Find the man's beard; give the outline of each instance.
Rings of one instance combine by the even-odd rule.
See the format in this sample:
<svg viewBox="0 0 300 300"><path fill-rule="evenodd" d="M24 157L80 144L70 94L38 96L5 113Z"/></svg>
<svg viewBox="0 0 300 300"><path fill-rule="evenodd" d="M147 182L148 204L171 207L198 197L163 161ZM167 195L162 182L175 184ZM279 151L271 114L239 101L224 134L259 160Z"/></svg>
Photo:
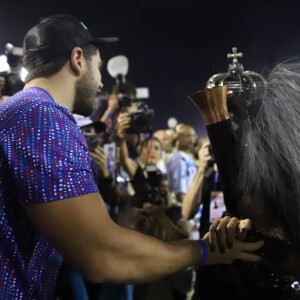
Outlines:
<svg viewBox="0 0 300 300"><path fill-rule="evenodd" d="M94 81L89 74L89 72L87 72L76 84L75 89L76 89L75 93L75 97L72 112L81 115L85 116L89 116L93 113L96 106L96 95L98 87Z"/></svg>

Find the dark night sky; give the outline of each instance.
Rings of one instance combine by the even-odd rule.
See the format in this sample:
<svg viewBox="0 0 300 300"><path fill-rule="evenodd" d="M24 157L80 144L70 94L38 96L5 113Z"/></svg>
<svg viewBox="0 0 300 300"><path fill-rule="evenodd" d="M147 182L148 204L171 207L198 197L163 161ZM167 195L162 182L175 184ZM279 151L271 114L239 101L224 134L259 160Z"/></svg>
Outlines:
<svg viewBox="0 0 300 300"><path fill-rule="evenodd" d="M155 110L154 129L167 126L167 119L174 116L180 122L187 122L194 126L200 135L205 134L201 117L187 97L192 92L203 89L208 78L216 73L226 72L229 62L227 55L235 45L245 56L241 59L245 69L265 74L279 59L291 56L300 56L300 3L296 1L286 1L279 4L265 4L261 1L220 2L216 1L178 1L172 0L134 1L82 1L78 4L70 1L38 1L28 0L18 4L13 1L5 1L0 8L0 53L4 51L5 43L10 42L16 46L21 46L23 38L27 30L38 22L40 17L58 13L72 14L83 20L93 34L100 36L119 36L120 43L105 47L100 53L105 63L113 56L122 54L128 57L130 66L127 78L139 87L150 87L150 98L146 102ZM105 89L109 90L114 83L104 67L102 75Z"/></svg>

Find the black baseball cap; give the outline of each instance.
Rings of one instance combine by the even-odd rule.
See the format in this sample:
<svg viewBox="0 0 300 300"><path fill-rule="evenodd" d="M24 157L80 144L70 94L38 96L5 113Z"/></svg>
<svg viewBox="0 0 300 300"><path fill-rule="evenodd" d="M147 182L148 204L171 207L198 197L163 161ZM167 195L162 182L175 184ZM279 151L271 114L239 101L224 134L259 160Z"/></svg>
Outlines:
<svg viewBox="0 0 300 300"><path fill-rule="evenodd" d="M118 37L110 37L94 38L85 25L78 19L70 15L60 14L47 17L48 18L42 18L40 22L29 30L26 35L23 42L23 57L22 62L26 70L29 71L33 69L39 65L47 63L68 54L75 46L82 46L91 43L99 47L102 45L118 41ZM27 58L27 54L30 54Z"/></svg>

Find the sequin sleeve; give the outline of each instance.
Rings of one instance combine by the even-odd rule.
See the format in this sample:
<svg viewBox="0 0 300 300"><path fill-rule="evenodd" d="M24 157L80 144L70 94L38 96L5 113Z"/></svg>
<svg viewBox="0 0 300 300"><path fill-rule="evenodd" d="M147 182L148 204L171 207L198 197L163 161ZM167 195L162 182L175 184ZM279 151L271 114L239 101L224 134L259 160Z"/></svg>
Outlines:
<svg viewBox="0 0 300 300"><path fill-rule="evenodd" d="M72 116L59 106L54 103L46 103L36 105L27 110L11 129L11 133L7 142L9 168L13 173L21 204L30 204L54 201L91 193L98 192L98 188L94 181L93 174L91 168L91 159L83 136L80 130L72 119Z"/></svg>

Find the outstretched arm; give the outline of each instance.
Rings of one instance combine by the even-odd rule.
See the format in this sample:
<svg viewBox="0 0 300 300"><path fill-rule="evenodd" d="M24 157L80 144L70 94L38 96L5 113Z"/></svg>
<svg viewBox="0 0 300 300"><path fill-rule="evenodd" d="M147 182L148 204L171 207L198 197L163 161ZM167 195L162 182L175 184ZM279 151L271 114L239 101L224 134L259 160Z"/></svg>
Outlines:
<svg viewBox="0 0 300 300"><path fill-rule="evenodd" d="M201 257L201 249L197 241L185 240L169 243L165 242L129 229L124 228L114 223L107 213L105 206L99 193L95 193L73 198L42 204L26 206L26 212L35 226L46 238L64 257L66 261L74 267L88 280L95 283L104 282L129 282L136 283L154 280L193 265L198 265ZM213 252L209 250L207 264L224 263L230 263L235 259L256 260L260 258L250 253L245 257L245 253L253 251L260 247L262 243L245 243L237 241L233 243L233 247L227 251L225 255L217 251Z"/></svg>
<svg viewBox="0 0 300 300"><path fill-rule="evenodd" d="M188 191L184 196L182 202L182 216L188 219L193 218L197 212L200 205L202 201L202 193L203 185L205 174L207 168L208 162L212 160L212 157L209 151L209 147L210 143L209 142L205 142L200 149L198 154L199 158L199 166L195 177Z"/></svg>
<svg viewBox="0 0 300 300"><path fill-rule="evenodd" d="M133 178L137 170L138 166L138 165L134 160L129 157L126 139L126 129L129 128L130 124L130 119L129 115L126 111L125 113L120 113L118 117L118 135L120 139L120 160L122 165L127 173L129 174L130 178Z"/></svg>
<svg viewBox="0 0 300 300"><path fill-rule="evenodd" d="M101 115L100 121L101 121L108 125L109 124L109 120L118 112L119 108L119 102L118 95L113 93L109 96L108 101L108 105L106 110L102 116Z"/></svg>

